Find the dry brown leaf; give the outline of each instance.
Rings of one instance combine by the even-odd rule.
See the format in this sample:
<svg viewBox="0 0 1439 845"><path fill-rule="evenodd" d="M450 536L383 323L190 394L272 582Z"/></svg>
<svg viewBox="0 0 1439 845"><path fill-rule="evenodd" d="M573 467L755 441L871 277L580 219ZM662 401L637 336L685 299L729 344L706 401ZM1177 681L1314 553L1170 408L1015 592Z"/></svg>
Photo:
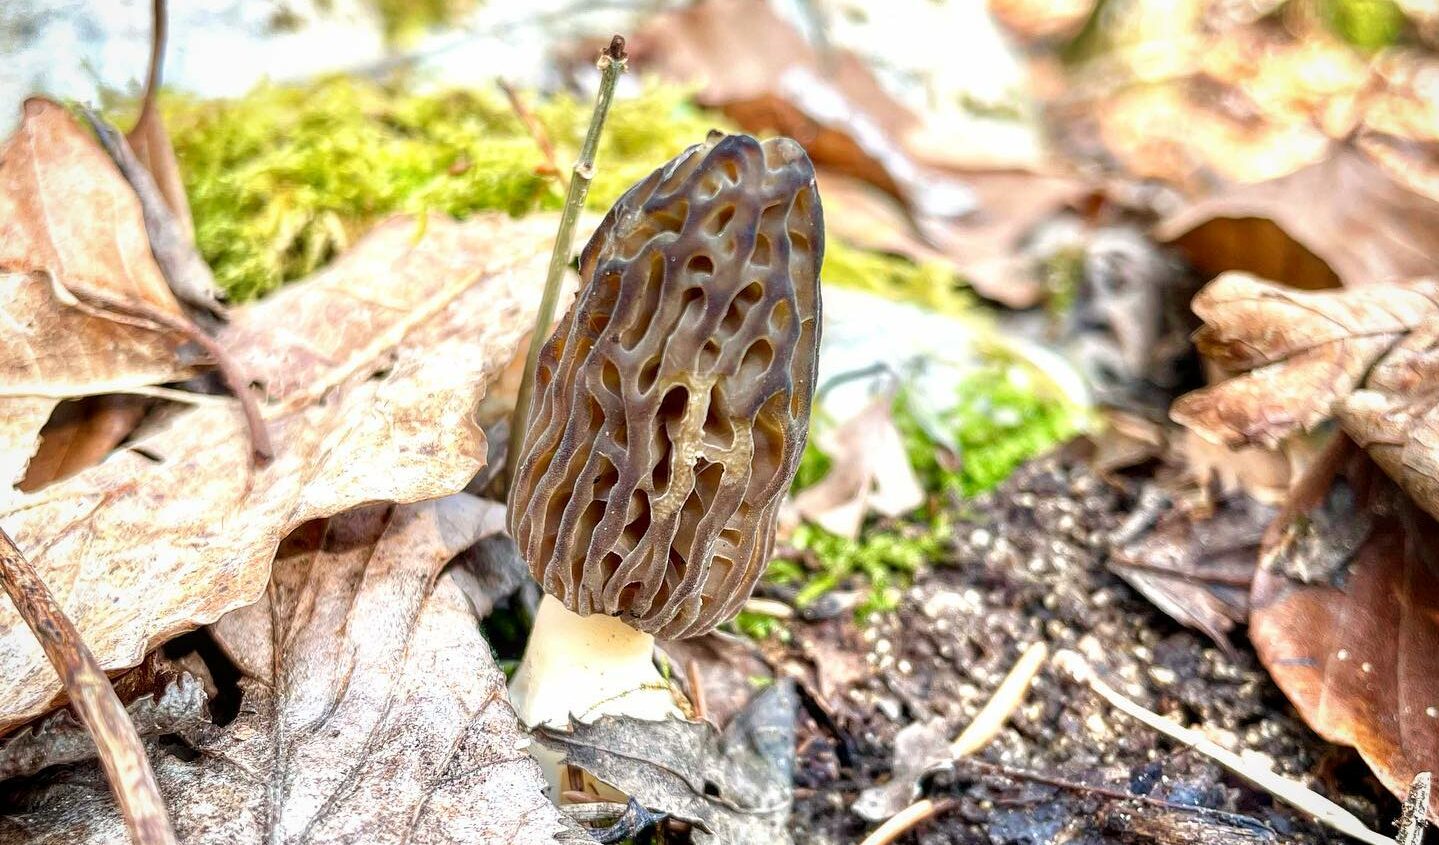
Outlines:
<svg viewBox="0 0 1439 845"><path fill-rule="evenodd" d="M893 395L882 391L853 418L832 429L822 431L818 436L820 450L832 459L832 468L822 479L794 496L791 505L798 515L815 523L832 533L851 538L857 537L864 517L873 511L894 518L923 505L924 492L910 465L901 436L892 419Z"/></svg>
<svg viewBox="0 0 1439 845"><path fill-rule="evenodd" d="M552 219L484 216L461 224L435 217L423 228L410 218L385 222L332 267L236 314L223 340L266 387L270 400L262 407L277 446L274 463L251 472L241 418L228 403L206 403L176 413L95 468L14 501L0 512L0 521L35 564L106 670L133 666L156 644L250 602L261 593L279 539L301 523L372 501L416 501L461 490L484 462L485 441L471 415L487 383L508 361L535 313L552 233ZM0 693L0 732L45 711L59 687L33 638L8 605L0 606L0 673L9 683Z"/></svg>
<svg viewBox="0 0 1439 845"><path fill-rule="evenodd" d="M179 835L188 843L253 843L426 842L517 843L587 842L543 795L544 782L507 700L504 677L496 667L462 592L440 569L465 547L503 527L503 507L462 494L409 506L370 506L306 527L277 561L265 600L225 620L230 628L248 628L244 639L263 648L251 661L274 671L241 681L244 697L238 718L222 730L188 738L198 756L191 760L155 753L157 776ZM104 793L63 778L33 801L29 813L9 816L9 832L0 824L0 842L95 843L119 841L119 821Z"/></svg>
<svg viewBox="0 0 1439 845"><path fill-rule="evenodd" d="M164 58L168 33L168 3L164 0L154 0L152 7L151 51L141 110L135 124L126 136L126 141L141 165L150 173L159 191L187 239L193 241L194 234L192 217L173 147L156 104L163 74Z"/></svg>
<svg viewBox="0 0 1439 845"><path fill-rule="evenodd" d="M1015 309L1033 307L1046 291L1038 263L1024 254L1023 241L1043 222L1079 205L1090 191L1083 182L1068 177L1016 171L976 171L965 174L966 183L974 190L979 206L976 212L956 220L926 219L917 223L898 202L864 182L833 171L820 171L820 189L826 201L826 232L861 248L897 254L916 260L949 261L980 295Z"/></svg>
<svg viewBox="0 0 1439 845"><path fill-rule="evenodd" d="M653 16L627 43L635 65L668 78L701 86L696 98L703 105L719 109L748 131L784 134L800 142L816 165L829 168L878 186L918 213L947 218L971 206L966 190L940 173L926 168L906 145L906 138L921 133L922 119L886 93L864 62L851 52L838 49L823 57L795 30L761 0L712 0Z"/></svg>
<svg viewBox="0 0 1439 845"><path fill-rule="evenodd" d="M0 153L0 272L50 272L57 284L67 288L77 286L109 293L112 297L145 304L176 316L182 312L151 256L139 202L109 159L60 104L34 97L25 102L21 126Z"/></svg>
<svg viewBox="0 0 1439 845"><path fill-rule="evenodd" d="M1439 547L1439 526L1396 489L1354 445L1343 439L1299 488L1292 502L1271 528L1252 591L1250 633L1262 661L1307 722L1329 741L1355 747L1389 790L1402 798L1416 772L1439 769ZM1439 820L1439 801L1430 800L1429 815Z"/></svg>
<svg viewBox="0 0 1439 845"><path fill-rule="evenodd" d="M1297 33L1272 21L1209 31L1177 10L1162 13L1156 5L1148 14L1105 16L1121 43L1107 45L1073 74L1053 113L1065 127L1057 136L1083 157L1104 161L1131 178L1161 180L1191 195L1202 195L1216 188L1275 179L1322 160L1330 153L1331 139L1345 136L1357 120L1359 98L1372 74L1362 55L1317 26Z"/></svg>
<svg viewBox="0 0 1439 845"><path fill-rule="evenodd" d="M26 470L19 489L30 492L72 475L99 462L138 426L150 403L143 397L127 395L101 395L64 403L57 407L41 432L39 447Z"/></svg>
<svg viewBox="0 0 1439 845"><path fill-rule="evenodd" d="M1332 415L1337 402L1359 387L1373 365L1401 339L1417 327L1439 315L1439 283L1429 282L1372 286L1336 292L1306 292L1275 285L1244 274L1230 272L1207 285L1192 302L1195 313L1206 323L1194 337L1200 352L1221 367L1233 372L1250 371L1245 375L1182 397L1174 406L1174 418L1212 440L1235 446L1256 443L1273 446L1297 431L1309 430Z"/></svg>
<svg viewBox="0 0 1439 845"><path fill-rule="evenodd" d="M1193 308L1206 324L1195 336L1200 351L1222 367L1242 375L1179 398L1171 410L1172 418L1208 440L1234 446L1261 444L1272 448L1298 432L1309 431L1334 417L1425 510L1439 515L1439 357L1439 281L1423 280L1326 292L1296 291L1239 274L1225 274L1196 296Z"/></svg>
<svg viewBox="0 0 1439 845"><path fill-rule="evenodd" d="M1228 633L1248 616L1248 589L1256 563L1259 543L1275 511L1241 494L1219 502L1214 513L1200 514L1192 508L1174 507L1162 515L1151 531L1114 549L1108 566L1175 621L1202 632L1232 654Z"/></svg>
<svg viewBox="0 0 1439 845"><path fill-rule="evenodd" d="M22 125L0 151L0 312L9 316L0 335L0 502L20 478L36 446L38 434L58 400L89 395L122 392L184 377L186 370L175 357L176 338L151 326L110 319L77 305L69 289L82 287L178 316L180 310L151 255L142 214L134 193L100 149L60 105L40 98L25 102Z"/></svg>
<svg viewBox="0 0 1439 845"><path fill-rule="evenodd" d="M1367 157L1349 146L1340 146L1323 161L1275 180L1240 187L1199 201L1161 222L1154 232L1161 240L1174 245L1202 272L1212 275L1235 269L1308 289L1389 281L1439 272L1439 202L1413 191Z"/></svg>

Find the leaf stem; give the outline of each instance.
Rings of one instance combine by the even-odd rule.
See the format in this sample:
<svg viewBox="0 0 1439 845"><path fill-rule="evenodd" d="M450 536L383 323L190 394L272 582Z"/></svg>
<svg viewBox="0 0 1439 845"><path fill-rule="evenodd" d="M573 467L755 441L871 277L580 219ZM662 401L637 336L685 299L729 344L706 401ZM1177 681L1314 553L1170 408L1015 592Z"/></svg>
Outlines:
<svg viewBox="0 0 1439 845"><path fill-rule="evenodd" d="M617 81L626 68L627 58L624 37L615 35L607 49L602 52L597 62L601 78L591 122L575 163L552 253L545 286L526 359L524 372L511 422L505 470L507 476L513 480L526 439L527 425L539 355L553 321L560 288L571 251L576 221L584 205L595 170L595 159L602 128L612 102Z"/></svg>
<svg viewBox="0 0 1439 845"><path fill-rule="evenodd" d="M106 675L37 572L0 527L0 583L35 636L61 680L73 708L94 739L101 762L133 842L139 845L174 845L176 840L142 742Z"/></svg>

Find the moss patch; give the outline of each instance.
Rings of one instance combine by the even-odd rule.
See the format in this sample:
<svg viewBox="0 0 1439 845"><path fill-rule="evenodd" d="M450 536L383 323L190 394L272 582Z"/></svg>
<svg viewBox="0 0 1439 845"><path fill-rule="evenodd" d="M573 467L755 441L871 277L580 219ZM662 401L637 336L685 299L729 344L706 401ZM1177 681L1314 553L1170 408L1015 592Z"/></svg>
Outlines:
<svg viewBox="0 0 1439 845"><path fill-rule="evenodd" d="M264 85L236 100L202 101L172 96L163 105L195 217L197 242L225 291L235 300L251 299L312 271L331 259L380 218L395 212L441 212L458 218L487 209L518 215L562 206L561 183L499 92L457 91L422 94L339 76L305 86ZM615 103L601 146L598 172L587 201L590 210L605 211L626 188L690 144L699 143L719 121L691 106L684 90L651 86L641 96ZM589 119L591 103L562 95L536 104L534 112L556 146L561 168L569 167Z"/></svg>
<svg viewBox="0 0 1439 845"><path fill-rule="evenodd" d="M801 608L840 586L859 586L864 594L856 610L861 615L892 608L916 571L941 559L950 540L950 509L954 502L994 489L1024 462L1075 436L1083 427L1084 415L1048 388L1027 363L996 358L960 383L956 404L936 421L946 439L960 447L957 455L935 439L918 420L904 392L895 401L894 419L903 437L908 457L932 503L903 519L870 523L853 541L810 524L801 525L789 541L796 554L772 560L765 577L769 582L797 588L794 603ZM824 477L832 463L810 438L796 477L795 489L803 489ZM771 617L749 611L736 621L738 630L755 638L783 634L783 623Z"/></svg>

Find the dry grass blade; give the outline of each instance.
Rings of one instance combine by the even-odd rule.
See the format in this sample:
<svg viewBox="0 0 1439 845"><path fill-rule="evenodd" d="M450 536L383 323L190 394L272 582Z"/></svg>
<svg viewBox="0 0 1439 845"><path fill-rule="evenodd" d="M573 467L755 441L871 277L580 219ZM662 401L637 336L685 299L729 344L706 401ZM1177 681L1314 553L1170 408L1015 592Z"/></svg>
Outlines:
<svg viewBox="0 0 1439 845"><path fill-rule="evenodd" d="M909 806L889 819L864 839L860 845L888 845L893 842L919 824L953 807L957 802L952 799L922 799Z"/></svg>
<svg viewBox="0 0 1439 845"><path fill-rule="evenodd" d="M169 845L176 841L158 787L140 739L105 674L74 627L33 568L5 532L0 527L0 580L14 605L34 633L62 681L73 707L95 740L99 757L135 845Z"/></svg>
<svg viewBox="0 0 1439 845"><path fill-rule="evenodd" d="M1340 806L1299 783L1249 761L1209 739L1197 730L1185 727L1167 718L1146 709L1109 686L1077 652L1065 650L1055 655L1055 662L1076 681L1083 684L1124 714L1212 759L1223 767L1287 804L1313 816L1317 820L1339 832L1371 845L1395 845L1395 840L1381 835L1365 826L1359 819Z"/></svg>

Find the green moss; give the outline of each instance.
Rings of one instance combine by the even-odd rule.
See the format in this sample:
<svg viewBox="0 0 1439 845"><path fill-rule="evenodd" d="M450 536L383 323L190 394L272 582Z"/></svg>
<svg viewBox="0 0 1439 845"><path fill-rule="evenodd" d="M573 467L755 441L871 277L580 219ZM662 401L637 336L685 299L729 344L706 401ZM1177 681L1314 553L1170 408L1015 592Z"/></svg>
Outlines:
<svg viewBox="0 0 1439 845"><path fill-rule="evenodd" d="M933 441L912 412L910 398L902 393L896 403L895 422L904 438L910 461L925 488L932 491L948 491L964 498L991 490L1009 476L1020 464L1077 434L1082 429L1083 416L1062 398L1045 390L1036 375L1024 363L997 361L969 376L958 388L957 402L936 421L958 446L959 454L946 461L946 449Z"/></svg>
<svg viewBox="0 0 1439 845"><path fill-rule="evenodd" d="M993 489L1022 463L1074 436L1082 427L1084 415L1056 394L1029 364L998 355L960 384L955 405L936 420L948 439L959 446L959 454L952 454L920 425L905 392L896 399L894 419L904 439L909 460L934 505L903 520L866 525L856 539L841 537L809 523L798 527L789 542L798 555L773 559L766 572L768 582L796 587L795 604L802 608L838 587L858 584L865 593L856 610L860 616L894 607L901 589L920 568L942 560L949 540L954 501ZM801 461L794 489L802 489L822 479L833 462L816 447L812 436ZM758 637L768 636L784 626L779 620L751 614L738 627L741 632Z"/></svg>
<svg viewBox="0 0 1439 845"><path fill-rule="evenodd" d="M309 273L333 257L380 218L391 213L433 211L461 217L486 209L518 214L561 207L563 193L535 143L498 91L458 91L422 94L348 78L332 78L305 86L263 85L237 101L201 101L172 96L163 105L195 218L197 242L221 285L233 299L247 300ZM692 107L684 90L650 86L639 97L615 103L601 144L598 174L587 201L590 210L605 211L622 191L690 144L702 141L717 119ZM557 97L539 104L534 112L556 146L559 167L568 168L588 121L592 104L570 97Z"/></svg>
<svg viewBox="0 0 1439 845"><path fill-rule="evenodd" d="M867 291L887 298L916 304L936 312L957 315L972 312L976 300L968 287L952 268L940 261L914 262L899 256L858 249L836 240L827 241L822 274L824 282Z"/></svg>
<svg viewBox="0 0 1439 845"><path fill-rule="evenodd" d="M1376 50L1395 44L1402 34L1405 24L1405 16L1399 5L1392 0L1323 0L1320 6L1322 16L1333 31L1347 42L1363 50Z"/></svg>
<svg viewBox="0 0 1439 845"><path fill-rule="evenodd" d="M392 45L403 46L415 40L427 30L444 25L453 24L480 4L476 0L370 0L381 20L387 42Z"/></svg>

